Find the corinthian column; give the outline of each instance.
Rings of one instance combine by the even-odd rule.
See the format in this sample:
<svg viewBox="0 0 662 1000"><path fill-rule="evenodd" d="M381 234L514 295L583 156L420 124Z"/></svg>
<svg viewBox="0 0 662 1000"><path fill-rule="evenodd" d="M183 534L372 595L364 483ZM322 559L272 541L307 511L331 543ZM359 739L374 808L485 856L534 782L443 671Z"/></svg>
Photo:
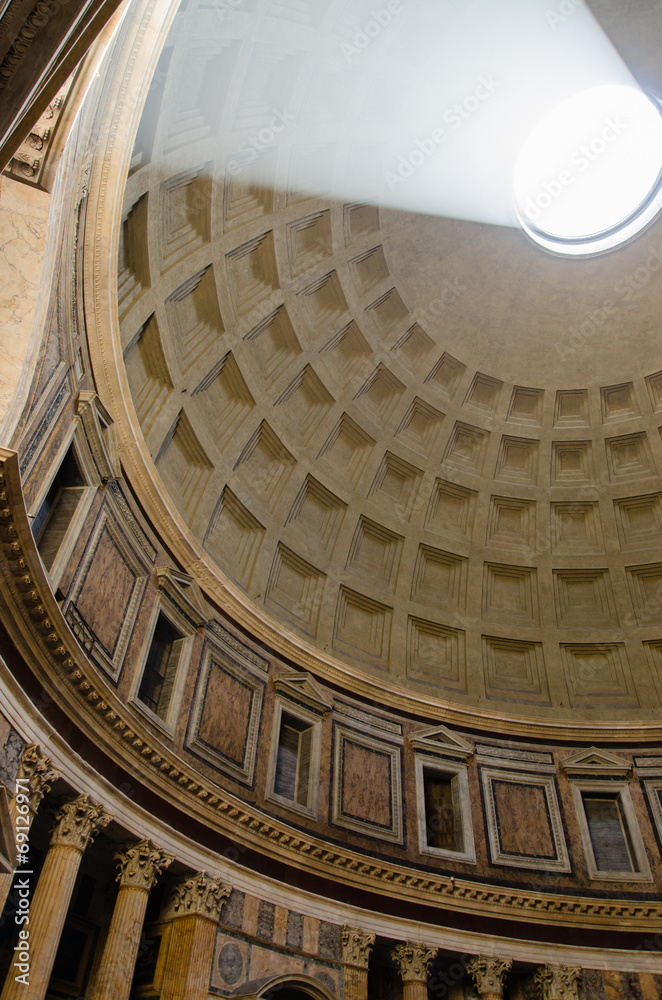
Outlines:
<svg viewBox="0 0 662 1000"><path fill-rule="evenodd" d="M119 871L116 881L120 884L107 937L91 993L92 1000L128 1000L132 981L149 894L161 872L173 862L174 856L166 853L156 847L148 839L128 845L114 855Z"/></svg>
<svg viewBox="0 0 662 1000"><path fill-rule="evenodd" d="M512 966L512 959L504 960L494 957L476 956L466 966L468 972L473 978L480 1000L503 1000L503 982L506 974Z"/></svg>
<svg viewBox="0 0 662 1000"><path fill-rule="evenodd" d="M579 995L578 988L581 977L581 969L564 966L546 966L537 970L534 980L539 989L542 1000L578 1000Z"/></svg>
<svg viewBox="0 0 662 1000"><path fill-rule="evenodd" d="M403 984L403 1000L427 1000L428 994L427 988L428 972L429 966L436 956L436 951L422 944L400 943L392 950L391 955L398 966Z"/></svg>
<svg viewBox="0 0 662 1000"><path fill-rule="evenodd" d="M368 977L369 957L375 941L375 935L367 933L360 929L355 929L345 925L341 930L342 960L346 967L344 977L344 992L345 1000L368 1000Z"/></svg>
<svg viewBox="0 0 662 1000"><path fill-rule="evenodd" d="M172 929L160 1000L207 1000L218 922L221 909L232 889L219 878L213 878L204 872L199 872L174 886L164 913L164 919L172 919Z"/></svg>
<svg viewBox="0 0 662 1000"><path fill-rule="evenodd" d="M60 776L52 767L52 760L45 756L37 744L29 744L23 750L18 768L9 808L12 827L15 833L20 856L26 860L18 863L19 871L22 864L29 869L28 834L42 799L50 790L52 782ZM4 908L14 876L9 874L1 874L0 879L0 913Z"/></svg>
<svg viewBox="0 0 662 1000"><path fill-rule="evenodd" d="M43 1000L47 988L82 856L88 845L97 832L111 821L111 817L85 795L81 795L61 806L57 813L49 847L29 910L29 924L23 924L21 930L29 932L28 944L27 980L19 981L16 977L24 969L14 968L10 972L1 995L0 1000ZM17 874L13 885L21 881Z"/></svg>

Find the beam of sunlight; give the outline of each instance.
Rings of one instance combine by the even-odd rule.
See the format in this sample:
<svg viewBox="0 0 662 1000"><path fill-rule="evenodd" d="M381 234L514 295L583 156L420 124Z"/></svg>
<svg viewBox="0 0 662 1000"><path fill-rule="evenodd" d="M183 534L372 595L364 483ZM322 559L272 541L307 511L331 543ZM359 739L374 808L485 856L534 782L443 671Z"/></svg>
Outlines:
<svg viewBox="0 0 662 1000"><path fill-rule="evenodd" d="M243 9L246 0L220 0L219 17L201 13L200 32L209 40L226 47L229 69L217 101L223 109L214 155L232 184L285 190L289 201L293 191L351 201L372 201L386 207L507 226L519 225L513 197L513 179L518 153L537 123L552 109L574 95L598 87L637 87L636 82L589 9L579 0L371 0L350 0L339 17L337 6L318 0L310 23L293 26L279 35L270 16ZM185 114L186 90L204 70L192 63L180 69L182 85L175 97L173 115ZM178 153L168 156L169 174ZM234 51L241 51L241 59L229 60Z"/></svg>

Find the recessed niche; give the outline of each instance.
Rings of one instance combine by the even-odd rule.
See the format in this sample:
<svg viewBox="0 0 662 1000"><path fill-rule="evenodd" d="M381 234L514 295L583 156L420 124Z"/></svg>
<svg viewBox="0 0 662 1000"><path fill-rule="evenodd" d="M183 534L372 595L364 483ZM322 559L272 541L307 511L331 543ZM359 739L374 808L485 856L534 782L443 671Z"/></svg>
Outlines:
<svg viewBox="0 0 662 1000"><path fill-rule="evenodd" d="M286 520L286 524L294 524L297 531L301 530L323 546L329 556L332 554L348 505L309 474L299 491Z"/></svg>
<svg viewBox="0 0 662 1000"><path fill-rule="evenodd" d="M406 388L404 384L392 374L386 366L380 363L357 393L355 397L359 402L381 426L385 424Z"/></svg>
<svg viewBox="0 0 662 1000"><path fill-rule="evenodd" d="M320 353L332 352L332 359L336 362L340 379L344 385L348 383L366 360L371 357L372 353L370 346L355 321L352 320L321 349Z"/></svg>
<svg viewBox="0 0 662 1000"><path fill-rule="evenodd" d="M441 390L449 399L453 399L466 370L466 366L445 352L425 379L426 383L430 383Z"/></svg>
<svg viewBox="0 0 662 1000"><path fill-rule="evenodd" d="M375 445L375 440L344 412L335 426L319 453L318 458L325 457L340 477L348 479L351 484L355 486L363 471Z"/></svg>
<svg viewBox="0 0 662 1000"><path fill-rule="evenodd" d="M217 446L222 450L241 426L255 406L255 401L247 386L240 369L231 351L227 353L212 369L192 392L192 396L199 398L214 427Z"/></svg>
<svg viewBox="0 0 662 1000"><path fill-rule="evenodd" d="M393 346L392 351L411 373L417 374L426 362L434 345L434 341L418 324L414 324Z"/></svg>
<svg viewBox="0 0 662 1000"><path fill-rule="evenodd" d="M447 481L437 479L432 491L426 517L425 525L427 529L467 541L471 540L473 529L477 492Z"/></svg>
<svg viewBox="0 0 662 1000"><path fill-rule="evenodd" d="M345 569L360 573L377 586L394 592L396 585L404 541L403 537L375 522L361 515L352 540Z"/></svg>
<svg viewBox="0 0 662 1000"><path fill-rule="evenodd" d="M464 471L479 475L482 471L489 436L489 432L477 427L458 421L454 427L443 457L443 463Z"/></svg>
<svg viewBox="0 0 662 1000"><path fill-rule="evenodd" d="M429 458L435 446L445 419L445 415L421 399L415 397L396 432L396 438L406 446Z"/></svg>
<svg viewBox="0 0 662 1000"><path fill-rule="evenodd" d="M379 501L402 519L407 520L411 518L423 475L422 471L389 452L383 458L369 492L368 497Z"/></svg>
<svg viewBox="0 0 662 1000"><path fill-rule="evenodd" d="M262 422L243 449L234 467L241 472L249 488L253 490L256 496L263 497L270 511L274 510L296 463L295 459L283 444L266 421Z"/></svg>

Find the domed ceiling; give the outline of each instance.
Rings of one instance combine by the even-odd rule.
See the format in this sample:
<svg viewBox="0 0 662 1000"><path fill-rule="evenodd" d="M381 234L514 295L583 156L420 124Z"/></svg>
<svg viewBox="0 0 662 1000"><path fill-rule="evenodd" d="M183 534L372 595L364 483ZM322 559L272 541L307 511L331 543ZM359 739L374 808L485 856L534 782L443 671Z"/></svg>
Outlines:
<svg viewBox="0 0 662 1000"><path fill-rule="evenodd" d="M343 123L325 114L325 96L340 93L348 115L367 107L377 85L397 91L398 78L380 81L357 60L343 76L319 44L320 32L346 43L376 7L337 0L191 0L180 8L149 87L126 187L118 272L119 315L127 378L136 414L161 480L195 538L257 610L327 656L429 698L519 715L647 718L658 714L662 692L662 373L658 347L662 230L659 223L627 247L600 258L576 261L547 256L515 228L401 211L366 199L342 199L337 180L352 169L351 148L343 141ZM595 14L643 86L658 88L662 21L656 4L594 3ZM391 25L401 82L417 59L407 47L407 16ZM310 162L328 173L331 196L301 186ZM264 184L265 162L276 180Z"/></svg>

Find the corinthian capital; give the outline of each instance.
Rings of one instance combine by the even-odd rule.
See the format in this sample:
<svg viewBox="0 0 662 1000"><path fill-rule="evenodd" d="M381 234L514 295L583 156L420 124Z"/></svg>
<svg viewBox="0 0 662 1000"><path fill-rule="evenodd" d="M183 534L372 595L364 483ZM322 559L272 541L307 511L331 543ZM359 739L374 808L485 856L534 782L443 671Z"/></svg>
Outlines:
<svg viewBox="0 0 662 1000"><path fill-rule="evenodd" d="M218 921L221 909L225 901L231 893L231 887L223 883L220 878L214 878L204 872L199 872L176 884L171 892L166 911L167 917L190 916L188 915L203 917L213 921Z"/></svg>
<svg viewBox="0 0 662 1000"><path fill-rule="evenodd" d="M119 872L116 879L121 888L133 887L149 892L153 887L159 876L174 861L174 855L169 854L156 847L148 840L143 840L125 846L122 850L117 851L114 856L118 864Z"/></svg>
<svg viewBox="0 0 662 1000"><path fill-rule="evenodd" d="M17 789L23 790L29 799L29 808L35 814L43 798L50 790L52 783L59 777L59 773L52 767L52 760L44 755L38 744L29 744L23 749L16 776L16 783Z"/></svg>
<svg viewBox="0 0 662 1000"><path fill-rule="evenodd" d="M512 959L503 960L496 957L475 956L466 966L467 970L473 978L479 997L485 1000L500 1000L503 996L503 984L505 976L512 966Z"/></svg>
<svg viewBox="0 0 662 1000"><path fill-rule="evenodd" d="M436 951L422 944L400 943L391 952L392 959L398 964L403 982L427 982L429 966L436 956Z"/></svg>
<svg viewBox="0 0 662 1000"><path fill-rule="evenodd" d="M369 962L369 957L375 941L375 935L344 925L341 931L342 959L344 964L367 970Z"/></svg>
<svg viewBox="0 0 662 1000"><path fill-rule="evenodd" d="M579 995L578 988L581 977L581 969L567 966L547 966L537 969L535 981L539 988L540 994L543 1000L578 1000Z"/></svg>
<svg viewBox="0 0 662 1000"><path fill-rule="evenodd" d="M92 801L87 795L82 794L64 803L56 812L54 825L50 842L51 846L71 847L83 853L95 835L111 821L112 817L104 811L101 805Z"/></svg>

